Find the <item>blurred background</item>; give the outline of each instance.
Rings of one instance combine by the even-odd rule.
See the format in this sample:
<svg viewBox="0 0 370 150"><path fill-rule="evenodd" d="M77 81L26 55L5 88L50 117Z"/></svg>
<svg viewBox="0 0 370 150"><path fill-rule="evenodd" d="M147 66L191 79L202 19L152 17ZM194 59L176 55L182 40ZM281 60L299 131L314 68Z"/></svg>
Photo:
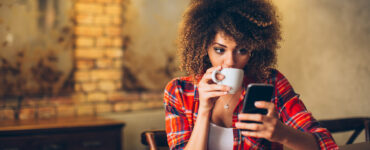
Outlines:
<svg viewBox="0 0 370 150"><path fill-rule="evenodd" d="M0 121L6 122L18 120L44 120L68 117L98 116L126 122L123 132L123 149L146 149L140 142L140 133L147 129L164 129L163 90L167 82L175 77L184 75L178 68L178 59L175 45L178 24L189 0L31 0L0 0ZM370 88L370 21L370 0L328 0L324 1L314 0L280 0L272 2L277 6L281 21L283 38L278 54L278 69L286 76L309 110L318 120L351 117L370 117L370 97L368 93ZM350 135L349 133L334 134L335 141L342 146ZM364 132L355 142L364 141Z"/></svg>

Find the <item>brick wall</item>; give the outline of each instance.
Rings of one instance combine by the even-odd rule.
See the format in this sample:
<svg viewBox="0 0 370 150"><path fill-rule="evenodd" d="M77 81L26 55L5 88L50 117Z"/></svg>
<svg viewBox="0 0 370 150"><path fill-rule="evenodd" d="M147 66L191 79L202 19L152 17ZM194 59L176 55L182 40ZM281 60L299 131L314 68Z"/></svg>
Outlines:
<svg viewBox="0 0 370 150"><path fill-rule="evenodd" d="M74 13L73 20L75 20L74 32L75 38L74 60L75 68L74 78L75 80L74 93L70 96L46 98L26 98L21 102L14 100L0 102L0 120L13 120L18 118L22 120L27 119L42 119L72 116L95 115L103 113L133 111L147 109L159 108L163 106L162 97L162 93L150 92L143 93L135 92L126 92L122 90L122 69L123 53L122 44L123 38L121 34L124 29L122 24L123 4L123 0L75 0L73 8Z"/></svg>

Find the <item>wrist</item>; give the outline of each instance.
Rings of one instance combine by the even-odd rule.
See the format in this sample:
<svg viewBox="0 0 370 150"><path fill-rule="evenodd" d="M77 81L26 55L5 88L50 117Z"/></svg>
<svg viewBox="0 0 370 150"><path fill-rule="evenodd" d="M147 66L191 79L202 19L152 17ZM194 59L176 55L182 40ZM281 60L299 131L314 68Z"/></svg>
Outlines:
<svg viewBox="0 0 370 150"><path fill-rule="evenodd" d="M212 109L206 108L204 108L200 107L198 111L198 117L201 116L205 116L209 117L210 115L210 113Z"/></svg>
<svg viewBox="0 0 370 150"><path fill-rule="evenodd" d="M278 142L291 149L317 149L318 145L317 144L316 139L313 134L304 132L289 126L285 125L284 126L285 129L281 132L285 132L281 138Z"/></svg>
<svg viewBox="0 0 370 150"><path fill-rule="evenodd" d="M282 129L284 130L281 130L281 134L279 135L282 135L278 140L277 142L283 145L286 145L289 141L289 137L290 139L289 135L291 135L291 130L295 130L292 128L291 128L288 126L284 124L282 124Z"/></svg>

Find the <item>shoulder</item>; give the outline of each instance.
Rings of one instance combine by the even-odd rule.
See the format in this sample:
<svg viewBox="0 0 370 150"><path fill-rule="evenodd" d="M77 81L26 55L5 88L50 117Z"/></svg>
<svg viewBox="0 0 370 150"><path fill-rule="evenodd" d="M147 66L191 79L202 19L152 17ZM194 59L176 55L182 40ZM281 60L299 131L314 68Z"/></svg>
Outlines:
<svg viewBox="0 0 370 150"><path fill-rule="evenodd" d="M167 84L167 85L164 91L164 102L166 106L175 106L177 110L182 110L183 108L183 106L191 105L192 100L194 99L194 85L193 81L191 77L178 77L173 79Z"/></svg>
<svg viewBox="0 0 370 150"><path fill-rule="evenodd" d="M273 84L277 86L281 86L285 87L287 86L291 87L290 83L289 82L285 76L279 71L276 69L271 69L270 72L270 76L267 80L268 83Z"/></svg>
<svg viewBox="0 0 370 150"><path fill-rule="evenodd" d="M296 95L296 94L292 86L286 77L279 71L275 69L271 69L271 74L267 81L267 83L271 84L275 86L275 88L279 94L284 95L290 97L292 97Z"/></svg>
<svg viewBox="0 0 370 150"><path fill-rule="evenodd" d="M287 79L280 71L276 70L272 70L271 79L269 80L273 81L272 83L275 87L275 103L277 107L277 110L279 110L279 116L282 116L282 120L286 122L288 118L289 120L289 116L293 116L297 113L299 112L306 111L306 108L303 103L299 98L299 94L295 92L292 86ZM285 113L281 112L285 111Z"/></svg>
<svg viewBox="0 0 370 150"><path fill-rule="evenodd" d="M285 77L279 70L275 69L270 69L270 75L268 79L269 80L276 81L280 80L285 79Z"/></svg>
<svg viewBox="0 0 370 150"><path fill-rule="evenodd" d="M175 89L190 90L194 89L194 83L191 77L190 76L186 76L184 77L178 77L173 79L167 83L165 90L168 91L173 91Z"/></svg>
<svg viewBox="0 0 370 150"><path fill-rule="evenodd" d="M180 97L178 96L182 97L185 95L193 94L195 89L194 84L192 77L187 76L185 77L178 77L173 79L169 82L168 83L165 88L165 94Z"/></svg>

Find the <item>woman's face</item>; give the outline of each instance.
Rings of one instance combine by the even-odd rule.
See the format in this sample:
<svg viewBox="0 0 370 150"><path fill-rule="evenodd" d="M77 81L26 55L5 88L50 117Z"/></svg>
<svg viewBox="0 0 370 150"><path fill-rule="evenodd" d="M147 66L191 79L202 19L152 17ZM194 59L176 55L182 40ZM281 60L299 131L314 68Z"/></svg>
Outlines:
<svg viewBox="0 0 370 150"><path fill-rule="evenodd" d="M224 68L236 68L243 69L247 63L250 57L251 52L244 48L238 46L234 39L232 37L228 36L222 32L218 32L215 37L214 41L212 42L208 48L208 55L213 67L217 66L221 66Z"/></svg>

